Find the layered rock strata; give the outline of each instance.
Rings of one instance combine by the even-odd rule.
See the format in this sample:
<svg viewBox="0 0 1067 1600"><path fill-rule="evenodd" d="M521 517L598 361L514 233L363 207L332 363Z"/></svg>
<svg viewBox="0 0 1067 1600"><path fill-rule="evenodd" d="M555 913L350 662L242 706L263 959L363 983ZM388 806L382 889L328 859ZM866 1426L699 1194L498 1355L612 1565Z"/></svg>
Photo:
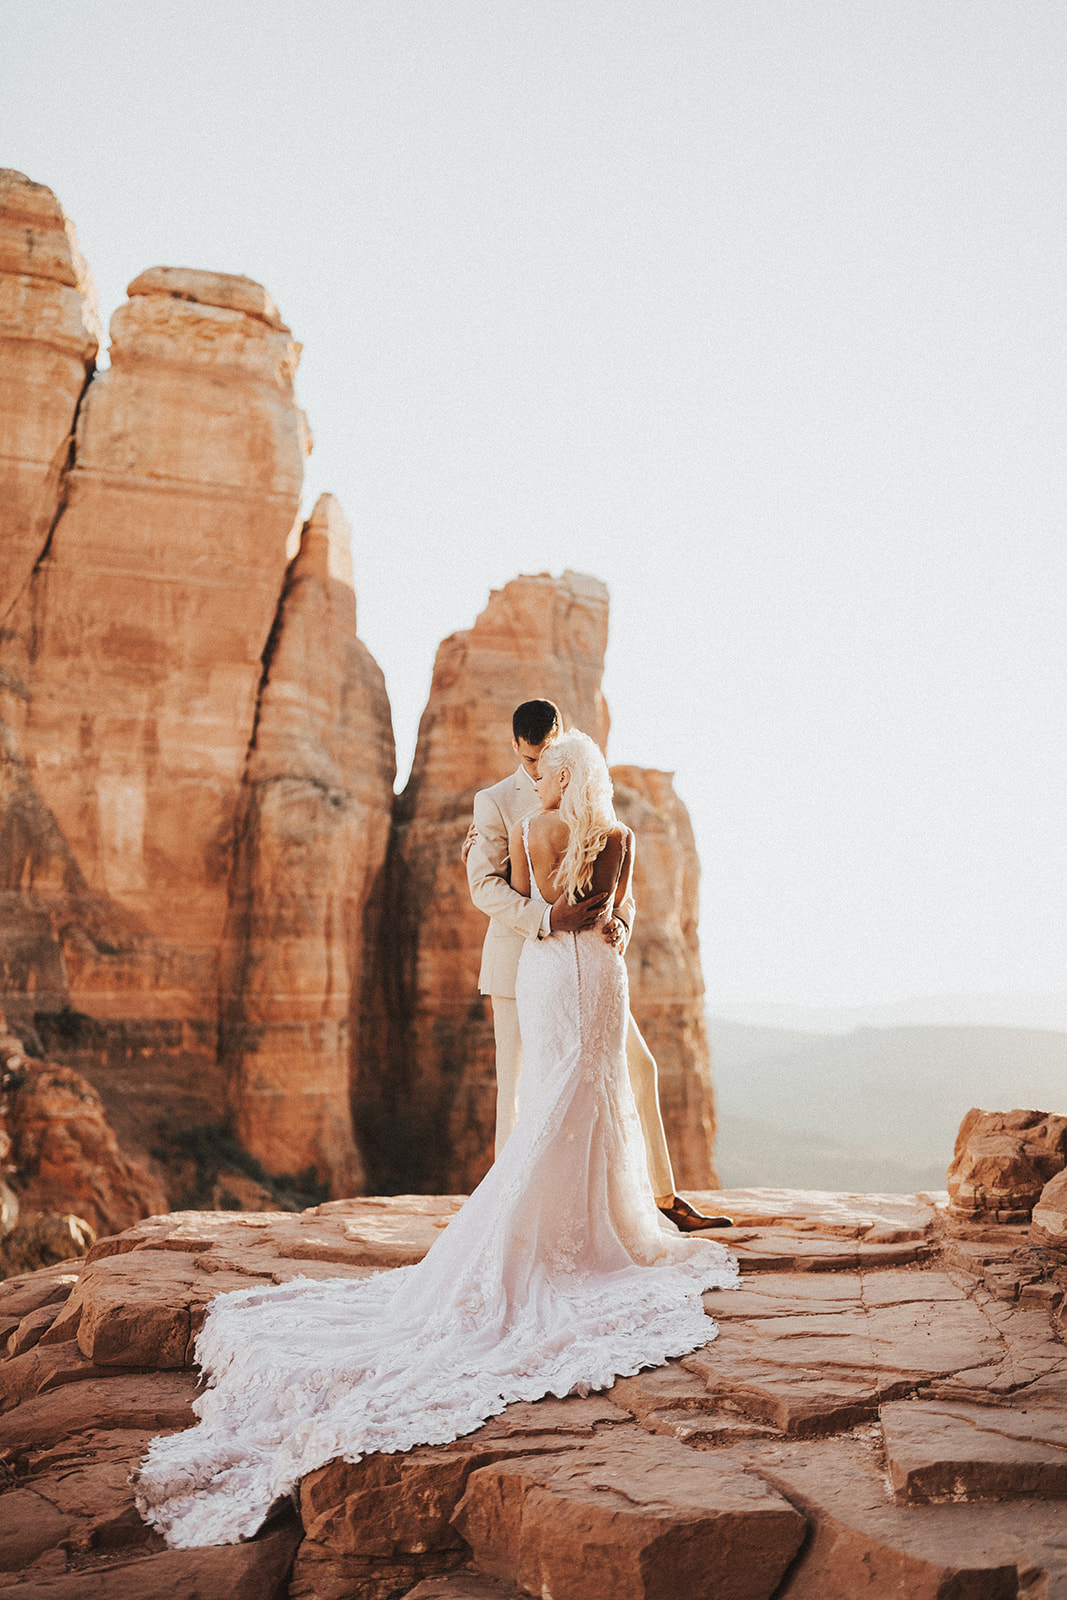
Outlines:
<svg viewBox="0 0 1067 1600"><path fill-rule="evenodd" d="M130 284L130 298L112 320L111 367L93 379L82 402L67 470L49 515L50 534L8 618L4 663L19 676L20 700L4 731L0 877L7 904L2 950L8 1009L99 1084L122 1137L144 1144L158 1119L218 1123L226 1113L223 1080L216 1064L219 951L226 917L235 817L267 643L285 573L287 539L299 500L308 433L291 385L299 351L263 288L245 279L178 269L153 269ZM30 385L14 397L18 409L37 404Z"/></svg>
<svg viewBox="0 0 1067 1600"><path fill-rule="evenodd" d="M93 371L100 338L94 287L71 225L52 191L15 171L0 168L0 366L4 374L0 392L0 472L3 482L0 511L0 627L27 583L47 543L51 526L63 496L74 422L85 386Z"/></svg>
<svg viewBox="0 0 1067 1600"><path fill-rule="evenodd" d="M684 1359L618 1382L605 1394L516 1405L455 1443L325 1465L302 1482L298 1504L246 1545L208 1551L167 1551L135 1516L127 1476L154 1432L193 1424L192 1343L212 1295L222 1289L367 1272L419 1260L457 1205L431 1197L332 1203L296 1216L193 1213L151 1219L94 1247L88 1258L0 1285L0 1446L9 1469L0 1498L0 1570L21 1599L229 1592L291 1600L409 1595L410 1600L507 1600L550 1593L564 1600L722 1600L854 1600L857 1593L983 1599L1056 1595L1067 1582L1063 1529L1067 1450L1067 1358L1062 1341L1066 1268L1043 1303L1007 1302L988 1289L980 1248L953 1237L942 1197L816 1195L754 1190L689 1196L728 1209L738 1220L727 1240L743 1262L742 1289L705 1297L720 1337ZM1007 1256L1025 1249L1025 1228L1001 1225Z"/></svg>
<svg viewBox="0 0 1067 1600"><path fill-rule="evenodd" d="M382 676L357 637L347 530L335 501L320 501L290 567L284 554L299 500L308 433L292 389L299 350L265 289L245 278L171 267L141 273L111 323L110 368L92 377L98 337L91 285L69 224L52 192L10 171L0 175L0 330L6 377L0 408L0 531L6 554L0 649L0 986L11 1021L100 1092L118 1137L143 1152L171 1139L171 1201L206 1188L201 1159L190 1184L179 1139L238 1136L252 1159L240 1192L262 1196L267 1174L299 1174L339 1195L363 1184L350 1103L353 1092L377 1187L471 1188L488 1166L495 1092L490 1008L476 992L484 919L470 904L459 854L474 791L510 770L510 713L519 700L547 694L604 747L609 719L600 686L607 633L607 590L582 575L521 577L494 595L476 625L441 644L410 783L396 806L387 877L383 871L395 764ZM633 956L637 1013L660 1057L668 1127L681 1181L710 1183L711 1106L695 944L695 865L685 812L656 775L632 775L658 874L647 874Z"/></svg>
<svg viewBox="0 0 1067 1600"><path fill-rule="evenodd" d="M393 742L381 675L357 637L347 530L334 501L319 505L288 573L285 548L299 502L308 431L292 391L299 350L265 289L243 277L164 267L139 275L112 321L111 367L86 386L96 349L90 286L70 228L50 191L10 173L0 180L0 334L11 341L0 426L6 572L12 581L0 679L0 961L7 1005L18 1022L98 1084L122 1138L144 1148L158 1125L220 1125L231 1112L251 1154L272 1172L301 1170L340 1194L361 1184L349 1106L367 897L383 860L392 802Z"/></svg>
<svg viewBox="0 0 1067 1600"><path fill-rule="evenodd" d="M1067 1170L1049 1180L1042 1191L1033 1209L1030 1233L1031 1240L1037 1245L1046 1247L1062 1259L1067 1259Z"/></svg>
<svg viewBox="0 0 1067 1600"><path fill-rule="evenodd" d="M674 790L671 773L627 766L612 768L617 816L634 830L636 841L634 881L637 910L627 956L631 1009L657 1063L660 1103L678 1185L702 1188L717 1182L713 1169L714 1099L697 926L700 866L688 812Z"/></svg>
<svg viewBox="0 0 1067 1600"><path fill-rule="evenodd" d="M364 919L369 895L385 859L392 809L395 762L390 713L382 673L357 635L349 530L336 499L324 494L302 531L300 546L288 572L266 661L236 832L221 1004L221 1041L235 1130L244 1147L272 1173L311 1171L338 1196L362 1191L363 1178L352 1130L350 1072L358 1058Z"/></svg>
<svg viewBox="0 0 1067 1600"><path fill-rule="evenodd" d="M82 405L66 504L32 586L31 699L24 738L30 773L92 888L141 918L156 937L199 955L204 975L199 994L159 997L159 1006L199 1009L214 990L214 962L226 911L227 849L254 716L262 662L286 568L285 543L298 507L308 437L291 388L299 351L263 289L245 280L207 273L158 269L133 280L128 301L111 320L111 368L95 378ZM72 992L75 1008L107 1015L109 995Z"/></svg>
<svg viewBox="0 0 1067 1600"><path fill-rule="evenodd" d="M605 745L609 718L600 688L607 637L608 596L598 580L567 572L561 578L521 577L494 594L473 628L445 639L438 653L410 780L398 803L383 897L381 943L373 993L375 1070L359 1111L372 1168L372 1186L469 1190L482 1178L491 1160L495 1101L494 1052L490 1006L476 989L486 918L472 906L459 853L477 791L513 771L511 712L523 699L551 698L561 706L567 726L579 726ZM666 775L624 769L619 813L648 831L639 886L638 935L633 946L634 1012L661 1061L661 1101L680 1183L714 1183L711 1159L714 1120L696 930L697 864L689 820Z"/></svg>
<svg viewBox="0 0 1067 1600"><path fill-rule="evenodd" d="M11 1214L4 1217L2 1257L26 1251L34 1231L41 1250L57 1249L56 1240L64 1233L68 1241L80 1235L69 1223L81 1219L88 1227L79 1237L122 1230L149 1214L165 1212L167 1203L162 1188L144 1164L123 1153L105 1116L100 1098L85 1079L68 1067L26 1056L18 1037L7 1032L5 1019L0 1013L0 1059L4 1064L0 1097L0 1152L13 1181ZM78 1253L64 1245L62 1254Z"/></svg>
<svg viewBox="0 0 1067 1600"><path fill-rule="evenodd" d="M494 593L473 627L444 639L437 652L428 703L422 716L412 774L397 804L380 909L380 943L368 1006L372 1019L367 1030L374 1063L359 1110L373 1187L469 1192L484 1175L492 1158L495 1097L494 1051L490 1005L478 992L478 973L487 920L471 903L460 851L472 814L474 793L514 770L510 714L524 699L549 698L560 704L569 725L582 727L603 746L610 722L600 687L608 623L608 594L599 580L568 572L556 580L546 575L520 577Z"/></svg>
<svg viewBox="0 0 1067 1600"><path fill-rule="evenodd" d="M961 1123L946 1181L954 1217L963 1222L1020 1223L1028 1221L1046 1183L1067 1167L1067 1118L1035 1110L987 1112L975 1108L969 1111Z"/></svg>

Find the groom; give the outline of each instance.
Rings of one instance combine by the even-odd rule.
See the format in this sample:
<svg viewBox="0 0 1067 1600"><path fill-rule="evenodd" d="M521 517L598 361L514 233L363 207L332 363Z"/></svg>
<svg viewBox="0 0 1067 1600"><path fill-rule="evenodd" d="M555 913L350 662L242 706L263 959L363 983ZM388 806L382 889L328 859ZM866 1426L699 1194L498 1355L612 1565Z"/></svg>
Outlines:
<svg viewBox="0 0 1067 1600"><path fill-rule="evenodd" d="M512 775L474 797L474 820L463 849L473 903L490 918L479 977L480 992L491 997L496 1048L497 1102L495 1152L498 1156L515 1122L517 1085L523 1061L515 997L515 978L524 939L540 939L592 927L601 919L607 894L569 905L563 896L546 909L510 888L507 840L512 827L539 807L535 786L542 750L563 730L558 707L551 701L532 699L514 711L512 745L520 764ZM683 1232L732 1225L730 1217L705 1217L677 1195L658 1102L656 1063L630 1015L626 1044L627 1062L645 1142L650 1177L658 1208ZM628 941L634 912L632 892L604 925L603 936L622 953Z"/></svg>

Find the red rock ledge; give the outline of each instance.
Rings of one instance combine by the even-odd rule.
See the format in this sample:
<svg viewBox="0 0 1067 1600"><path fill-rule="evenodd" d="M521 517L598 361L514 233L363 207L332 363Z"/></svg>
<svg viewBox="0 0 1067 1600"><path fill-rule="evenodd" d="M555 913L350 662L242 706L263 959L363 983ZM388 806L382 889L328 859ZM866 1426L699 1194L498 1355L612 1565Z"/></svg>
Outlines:
<svg viewBox="0 0 1067 1600"><path fill-rule="evenodd" d="M126 1475L155 1432L188 1426L196 1381L190 1349L211 1297L252 1281L359 1274L418 1260L461 1202L458 1197L343 1200L298 1215L189 1212L151 1218L95 1246L87 1258L0 1283L0 1594L40 1600L216 1600L511 1600L519 1594L578 1600L870 1600L907 1595L910 1600L1039 1600L1067 1594L1067 1378L1063 1265L1028 1247L1026 1228L1001 1227L992 1245L949 1225L946 1196L862 1196L761 1190L691 1196L738 1219L721 1237L737 1250L747 1279L740 1291L706 1296L721 1337L683 1360L620 1382L607 1395L517 1405L456 1444L326 1466L303 1481L299 1504L243 1546L170 1552L135 1514Z"/></svg>

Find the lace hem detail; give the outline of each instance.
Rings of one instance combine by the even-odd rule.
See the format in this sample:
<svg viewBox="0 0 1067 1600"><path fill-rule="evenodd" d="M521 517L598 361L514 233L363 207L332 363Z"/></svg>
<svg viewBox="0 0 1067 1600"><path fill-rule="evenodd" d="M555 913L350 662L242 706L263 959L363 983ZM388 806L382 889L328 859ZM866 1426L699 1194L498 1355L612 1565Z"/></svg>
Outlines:
<svg viewBox="0 0 1067 1600"><path fill-rule="evenodd" d="M292 1494L301 1477L336 1457L355 1462L371 1452L392 1453L462 1437L515 1401L586 1394L708 1343L718 1332L699 1300L701 1289L735 1287L738 1270L721 1246L706 1243L709 1261L622 1274L619 1284L574 1285L550 1297L551 1316L542 1300L537 1324L520 1317L511 1328L483 1318L473 1336L469 1321L398 1336L393 1314L408 1320L402 1303L412 1267L358 1281L299 1279L279 1289L239 1291L216 1300L196 1348L210 1388L194 1403L200 1426L154 1441L134 1481L140 1513L177 1548L249 1539L279 1499ZM302 1352L294 1338L292 1312L298 1308L306 1330Z"/></svg>
<svg viewBox="0 0 1067 1600"><path fill-rule="evenodd" d="M135 1480L141 1514L177 1548L250 1538L278 1499L292 1493L303 1475L329 1461L446 1442L471 1432L513 1401L586 1393L709 1343L717 1331L700 1302L702 1290L736 1286L738 1268L718 1242L678 1234L656 1211L625 1058L628 995L624 962L596 930L525 943L515 986L524 1053L516 1125L496 1165L419 1264L359 1280L310 1281L238 1291L214 1301L195 1352L210 1386L195 1404L199 1426L153 1442Z"/></svg>

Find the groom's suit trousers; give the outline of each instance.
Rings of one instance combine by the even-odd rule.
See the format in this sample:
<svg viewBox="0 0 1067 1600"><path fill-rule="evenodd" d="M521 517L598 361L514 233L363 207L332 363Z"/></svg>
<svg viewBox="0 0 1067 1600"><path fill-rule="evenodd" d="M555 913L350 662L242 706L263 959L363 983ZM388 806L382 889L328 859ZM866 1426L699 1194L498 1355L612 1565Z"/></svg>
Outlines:
<svg viewBox="0 0 1067 1600"><path fill-rule="evenodd" d="M519 956L525 939L540 937L542 908L510 888L507 877L509 831L538 806L533 784L521 768L500 783L475 795L474 819L478 835L467 857L468 882L475 905L491 918L484 945L479 984L482 993L492 997L497 1075L496 1154L513 1128L522 1051L514 993ZM630 1015L626 1045L628 1069L644 1138L651 1184L657 1199L674 1193L674 1180L659 1106L656 1063ZM632 898L617 909L631 927L634 908Z"/></svg>

